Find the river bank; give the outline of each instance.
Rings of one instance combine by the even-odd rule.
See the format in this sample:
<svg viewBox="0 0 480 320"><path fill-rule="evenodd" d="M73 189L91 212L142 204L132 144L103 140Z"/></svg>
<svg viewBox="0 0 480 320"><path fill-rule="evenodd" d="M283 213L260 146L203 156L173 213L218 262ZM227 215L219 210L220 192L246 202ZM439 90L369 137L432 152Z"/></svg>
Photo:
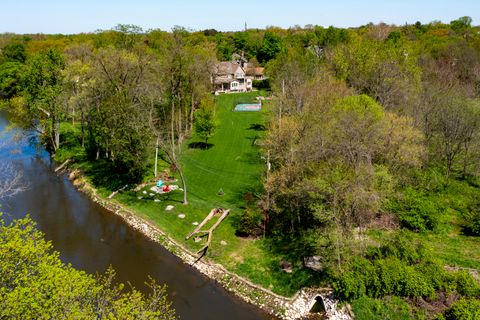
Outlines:
<svg viewBox="0 0 480 320"><path fill-rule="evenodd" d="M200 260L189 250L169 236L152 223L140 217L135 213L112 200L99 196L95 188L88 183L79 170L72 170L68 175L74 186L80 191L86 194L93 201L97 203L112 213L120 217L130 226L161 245L179 258L187 265L197 270L205 276L218 282L224 288L244 301L256 306L273 316L283 319L299 319L311 316L310 311L315 303L320 303L325 310L325 319L351 319L351 312L347 307L337 311L337 302L333 297L331 289L319 289L303 288L290 298L276 294L254 283L227 270L221 265L210 261L205 257Z"/></svg>

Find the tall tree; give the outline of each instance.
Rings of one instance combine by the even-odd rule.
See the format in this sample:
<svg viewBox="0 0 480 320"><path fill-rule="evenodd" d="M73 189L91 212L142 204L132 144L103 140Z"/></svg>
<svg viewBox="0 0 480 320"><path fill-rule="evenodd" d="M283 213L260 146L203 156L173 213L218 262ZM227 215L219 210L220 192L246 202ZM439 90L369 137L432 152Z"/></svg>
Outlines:
<svg viewBox="0 0 480 320"><path fill-rule="evenodd" d="M65 67L65 62L61 53L55 49L48 49L48 50L34 56L30 62L24 75L24 85L27 96L27 100L32 117L39 120L48 146L55 152L60 146L60 122L65 114L65 106L59 98L63 90L63 76L62 71Z"/></svg>

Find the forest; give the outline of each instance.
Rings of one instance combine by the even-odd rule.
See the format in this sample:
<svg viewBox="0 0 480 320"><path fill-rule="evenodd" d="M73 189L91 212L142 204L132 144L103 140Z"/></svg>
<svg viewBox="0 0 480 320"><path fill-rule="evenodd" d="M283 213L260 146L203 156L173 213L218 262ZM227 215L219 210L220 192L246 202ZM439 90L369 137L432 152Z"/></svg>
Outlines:
<svg viewBox="0 0 480 320"><path fill-rule="evenodd" d="M264 239L271 251L297 265L307 257L318 257L321 265L314 271L295 271L293 281L306 286L331 286L339 299L350 304L357 319L475 319L479 318L480 211L480 28L472 26L472 18L462 17L447 24L438 21L408 25L371 24L346 29L308 25L285 29L273 27L232 32L220 32L214 29L195 31L176 26L172 31L145 30L133 25L119 25L110 30L74 35L0 34L0 105L14 115L17 125L38 131L54 159L101 164L105 169L94 182L111 192L129 184L138 184L152 179L153 156L156 147L167 170L182 182L182 203L189 204L189 187L183 155L186 142L193 136L201 135L206 144L221 122L216 118L217 100L212 93L212 81L218 61L231 61L233 54L240 54L254 64L265 68L268 79L254 84L269 96L265 127L257 143L260 152L268 162L259 187L244 193L235 232L250 239Z"/></svg>

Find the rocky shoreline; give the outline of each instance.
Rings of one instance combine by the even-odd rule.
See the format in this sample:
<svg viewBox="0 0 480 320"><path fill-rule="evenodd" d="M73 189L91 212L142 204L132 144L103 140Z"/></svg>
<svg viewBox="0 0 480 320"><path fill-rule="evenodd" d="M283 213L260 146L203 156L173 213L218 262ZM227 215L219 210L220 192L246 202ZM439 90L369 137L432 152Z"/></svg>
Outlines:
<svg viewBox="0 0 480 320"><path fill-rule="evenodd" d="M196 262L197 257L182 245L170 237L157 227L121 205L100 197L92 186L88 184L78 170L69 172L68 177L76 188L90 197L95 202L111 212L119 216L133 228L139 231L152 240L158 243L178 257L185 263L194 268L207 277L217 281L227 290L241 299L258 307L268 313L281 319L289 320L306 318L310 316L310 311L315 303L319 302L326 311L324 317L328 319L341 320L352 320L351 312L347 306L337 310L337 302L334 298L330 289L318 289L304 288L298 292L291 298L283 297L253 283L246 279L228 271L221 265L203 259Z"/></svg>

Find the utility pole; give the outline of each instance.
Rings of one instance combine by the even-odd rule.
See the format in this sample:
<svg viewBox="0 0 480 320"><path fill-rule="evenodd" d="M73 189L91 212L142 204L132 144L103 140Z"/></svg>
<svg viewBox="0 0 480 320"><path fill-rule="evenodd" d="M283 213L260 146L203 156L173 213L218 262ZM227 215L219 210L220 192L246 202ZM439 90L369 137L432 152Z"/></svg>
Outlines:
<svg viewBox="0 0 480 320"><path fill-rule="evenodd" d="M265 211L264 221L263 230L263 238L265 238L266 234L267 224L269 219L270 201L270 193L267 187L267 207ZM268 184L271 169L270 156L270 150L267 151L266 171L266 181Z"/></svg>
<svg viewBox="0 0 480 320"><path fill-rule="evenodd" d="M154 174L156 180L157 177L157 170L158 156L159 140L158 136L157 136L155 152L155 159Z"/></svg>
<svg viewBox="0 0 480 320"><path fill-rule="evenodd" d="M244 32L245 31L247 31L247 23L245 22Z"/></svg>

